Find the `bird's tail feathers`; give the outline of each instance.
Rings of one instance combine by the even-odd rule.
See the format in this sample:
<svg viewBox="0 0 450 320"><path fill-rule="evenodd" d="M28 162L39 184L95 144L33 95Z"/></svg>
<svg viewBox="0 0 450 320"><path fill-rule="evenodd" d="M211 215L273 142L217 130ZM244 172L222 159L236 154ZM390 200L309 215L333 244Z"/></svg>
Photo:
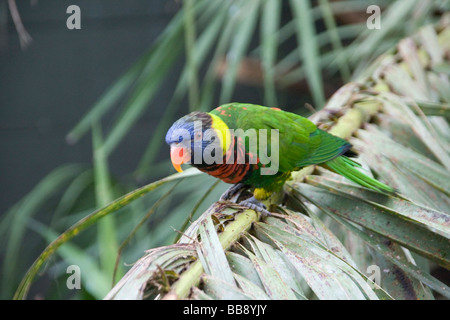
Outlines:
<svg viewBox="0 0 450 320"><path fill-rule="evenodd" d="M341 175L350 180L362 186L376 191L390 193L394 193L395 191L393 188L375 179L368 176L356 168L361 168L360 164L345 156L339 156L325 163L324 166L334 172Z"/></svg>

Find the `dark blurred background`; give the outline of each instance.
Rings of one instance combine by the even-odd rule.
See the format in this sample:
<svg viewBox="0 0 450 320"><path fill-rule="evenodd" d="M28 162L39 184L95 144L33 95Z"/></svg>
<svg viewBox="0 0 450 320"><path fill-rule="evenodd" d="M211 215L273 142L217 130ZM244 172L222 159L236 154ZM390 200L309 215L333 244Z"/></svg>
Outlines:
<svg viewBox="0 0 450 320"><path fill-rule="evenodd" d="M58 166L67 163L90 163L92 159L91 140L89 135L74 145L66 143L66 135L92 106L105 90L146 50L162 31L178 9L177 2L163 0L141 1L100 0L96 1L48 1L18 1L17 5L23 23L33 39L27 49L21 49L17 32L11 18L4 20L0 42L0 190L1 196L0 209L2 213L19 200L47 174ZM144 115L117 151L127 156L114 156L110 169L118 174L133 170L144 146L148 131L157 121L162 111L155 108ZM66 26L67 15L66 10L70 4L77 4L81 10L81 30L69 30ZM162 106L167 105L171 91L162 89L157 96ZM1 1L2 16L5 15L7 1Z"/></svg>

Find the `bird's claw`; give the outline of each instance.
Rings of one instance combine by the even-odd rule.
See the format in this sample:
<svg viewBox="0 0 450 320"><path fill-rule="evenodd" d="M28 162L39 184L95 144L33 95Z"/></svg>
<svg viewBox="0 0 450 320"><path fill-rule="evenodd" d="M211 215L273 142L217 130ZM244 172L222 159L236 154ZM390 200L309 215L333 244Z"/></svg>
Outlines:
<svg viewBox="0 0 450 320"><path fill-rule="evenodd" d="M268 211L266 206L255 198L253 195L252 197L247 199L240 202L239 203L240 206L243 206L258 212L265 216L269 216L271 215L270 211Z"/></svg>
<svg viewBox="0 0 450 320"><path fill-rule="evenodd" d="M224 192L218 201L222 203L226 203L229 205L236 204L241 207L245 207L256 211L260 213L265 216L272 215L267 209L267 207L253 196L245 200L239 202L237 201L244 190L249 187L243 183L238 183L233 185Z"/></svg>
<svg viewBox="0 0 450 320"><path fill-rule="evenodd" d="M219 200L220 201L232 201L232 198L236 197L235 201L236 200L237 200L242 192L247 188L247 185L246 185L242 183L237 183L228 188L222 195Z"/></svg>

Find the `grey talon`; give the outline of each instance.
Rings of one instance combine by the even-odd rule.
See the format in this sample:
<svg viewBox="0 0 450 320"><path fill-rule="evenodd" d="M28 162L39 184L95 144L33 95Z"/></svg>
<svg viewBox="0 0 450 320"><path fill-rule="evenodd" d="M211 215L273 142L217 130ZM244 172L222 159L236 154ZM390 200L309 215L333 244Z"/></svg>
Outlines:
<svg viewBox="0 0 450 320"><path fill-rule="evenodd" d="M248 186L243 183L237 183L228 188L222 195L219 200L230 200L234 197L237 196L238 199L240 194L240 193L245 190Z"/></svg>
<svg viewBox="0 0 450 320"><path fill-rule="evenodd" d="M271 215L270 211L268 211L266 206L255 198L253 195L252 197L247 199L240 202L239 205L244 206L261 213L262 214L266 216L267 216Z"/></svg>

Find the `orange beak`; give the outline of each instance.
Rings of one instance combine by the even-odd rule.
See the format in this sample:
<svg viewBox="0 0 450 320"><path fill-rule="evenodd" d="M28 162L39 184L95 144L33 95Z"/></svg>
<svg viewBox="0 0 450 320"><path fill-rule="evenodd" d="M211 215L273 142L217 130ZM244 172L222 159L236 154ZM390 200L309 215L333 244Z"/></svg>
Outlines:
<svg viewBox="0 0 450 320"><path fill-rule="evenodd" d="M176 170L178 172L182 172L181 164L183 164L187 162L190 158L190 154L186 151L184 147L175 146L171 146L170 155L173 166Z"/></svg>

